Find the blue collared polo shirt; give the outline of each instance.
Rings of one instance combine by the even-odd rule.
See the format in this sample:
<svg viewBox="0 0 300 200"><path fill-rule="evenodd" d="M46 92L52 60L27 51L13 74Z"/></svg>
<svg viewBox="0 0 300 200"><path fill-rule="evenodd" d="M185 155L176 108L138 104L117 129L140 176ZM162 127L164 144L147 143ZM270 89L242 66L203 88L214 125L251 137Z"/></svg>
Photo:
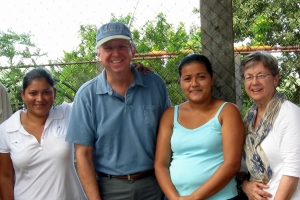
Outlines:
<svg viewBox="0 0 300 200"><path fill-rule="evenodd" d="M159 120L163 112L166 108L171 106L166 87L163 80L157 74L148 72L146 75L138 73L133 66L131 69L134 74L134 80L126 92L125 98L114 91L106 79L106 69L95 78L87 82L81 86L76 95L73 106L72 114L66 138L66 141L87 146L93 146L93 160L96 171L112 175L126 175L153 169L154 163L155 146Z"/></svg>

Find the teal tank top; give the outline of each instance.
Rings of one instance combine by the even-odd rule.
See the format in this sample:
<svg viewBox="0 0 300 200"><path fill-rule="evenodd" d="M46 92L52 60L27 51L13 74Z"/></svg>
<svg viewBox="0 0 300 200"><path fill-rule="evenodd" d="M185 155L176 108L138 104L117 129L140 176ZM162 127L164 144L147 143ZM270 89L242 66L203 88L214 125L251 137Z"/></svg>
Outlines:
<svg viewBox="0 0 300 200"><path fill-rule="evenodd" d="M224 106L228 102L224 102L220 107L214 117L206 123L199 127L194 129L188 129L182 126L178 122L178 105L174 107L174 126L171 140L172 160L170 166L170 173L171 179L180 196L190 195L192 193L209 179L224 161L222 143L221 125L218 119L219 114ZM236 180L232 179L223 189L209 198L207 200L225 200L237 196Z"/></svg>

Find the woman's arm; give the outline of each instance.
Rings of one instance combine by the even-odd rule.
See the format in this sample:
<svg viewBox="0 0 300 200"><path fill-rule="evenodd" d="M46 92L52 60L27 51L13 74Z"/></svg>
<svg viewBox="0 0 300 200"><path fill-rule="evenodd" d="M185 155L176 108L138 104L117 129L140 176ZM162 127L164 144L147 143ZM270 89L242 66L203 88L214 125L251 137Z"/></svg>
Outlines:
<svg viewBox="0 0 300 200"><path fill-rule="evenodd" d="M11 158L9 153L0 153L0 199L3 200L13 200L14 198L14 192L13 194L14 188L14 171Z"/></svg>
<svg viewBox="0 0 300 200"><path fill-rule="evenodd" d="M223 147L224 161L211 177L200 187L193 193L191 195L193 199L205 199L211 196L219 191L223 188L234 178L235 174L239 171L241 163L243 143L244 143L244 125L240 114L236 106L232 104L228 103L224 107L219 116L219 120L222 126L222 141Z"/></svg>
<svg viewBox="0 0 300 200"><path fill-rule="evenodd" d="M275 196L274 200L287 200L291 199L292 196L297 188L299 180L299 178L297 177L295 177L283 175L280 181L280 183Z"/></svg>
<svg viewBox="0 0 300 200"><path fill-rule="evenodd" d="M159 184L164 193L168 198L168 200L173 200L177 198L179 196L172 182L171 181L169 170L170 163L171 159L171 146L170 142L172 134L173 124L174 109L175 108L171 107L167 109L166 109L161 118L159 128L157 139L155 158L154 169L155 167L155 174Z"/></svg>

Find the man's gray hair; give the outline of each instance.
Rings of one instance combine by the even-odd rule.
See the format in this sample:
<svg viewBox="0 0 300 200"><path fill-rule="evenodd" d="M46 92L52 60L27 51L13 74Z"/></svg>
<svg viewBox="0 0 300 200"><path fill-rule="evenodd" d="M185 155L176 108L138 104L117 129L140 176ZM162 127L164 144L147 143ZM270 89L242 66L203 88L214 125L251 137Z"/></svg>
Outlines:
<svg viewBox="0 0 300 200"><path fill-rule="evenodd" d="M136 49L137 44L138 43L136 43L131 40L129 40L130 42L130 44L133 51L135 47ZM95 52L97 54L98 54L100 49L99 49L101 45L96 45Z"/></svg>

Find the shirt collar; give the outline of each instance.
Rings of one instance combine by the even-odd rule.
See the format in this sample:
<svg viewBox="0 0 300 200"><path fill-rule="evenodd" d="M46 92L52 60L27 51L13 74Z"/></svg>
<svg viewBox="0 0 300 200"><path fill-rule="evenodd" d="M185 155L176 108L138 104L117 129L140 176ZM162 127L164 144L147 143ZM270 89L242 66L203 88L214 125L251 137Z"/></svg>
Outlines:
<svg viewBox="0 0 300 200"><path fill-rule="evenodd" d="M18 111L12 115L10 119L8 119L6 124L5 127L6 132L12 132L20 130L20 129L22 126L20 118L21 113L25 112L21 110L20 110ZM57 119L61 119L65 116L64 115L62 111L63 110L53 107L50 110L50 112L45 124L45 129L51 122L52 121Z"/></svg>
<svg viewBox="0 0 300 200"><path fill-rule="evenodd" d="M102 72L98 75L97 79L96 94L107 94L112 95L113 91L109 83L107 82L106 77L106 72L105 67ZM141 87L146 87L143 78L141 77L145 75L139 73L137 69L133 66L131 64L131 69L134 75L134 80L130 87L132 87L136 85L143 86Z"/></svg>

